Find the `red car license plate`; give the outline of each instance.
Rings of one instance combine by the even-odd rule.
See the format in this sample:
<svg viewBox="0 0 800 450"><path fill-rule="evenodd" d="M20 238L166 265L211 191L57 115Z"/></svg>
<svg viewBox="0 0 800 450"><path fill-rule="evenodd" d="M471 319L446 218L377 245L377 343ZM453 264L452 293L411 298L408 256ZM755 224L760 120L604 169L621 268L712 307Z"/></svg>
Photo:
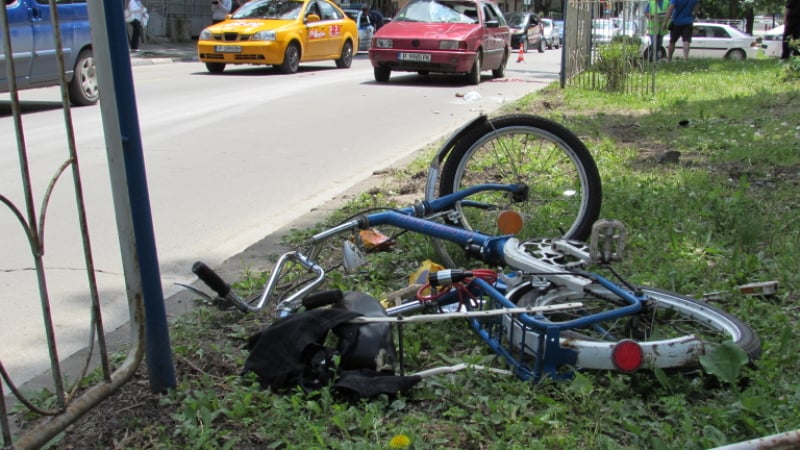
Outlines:
<svg viewBox="0 0 800 450"><path fill-rule="evenodd" d="M426 53L409 53L399 52L398 55L398 60L404 61L421 62L430 62L431 58L431 55Z"/></svg>

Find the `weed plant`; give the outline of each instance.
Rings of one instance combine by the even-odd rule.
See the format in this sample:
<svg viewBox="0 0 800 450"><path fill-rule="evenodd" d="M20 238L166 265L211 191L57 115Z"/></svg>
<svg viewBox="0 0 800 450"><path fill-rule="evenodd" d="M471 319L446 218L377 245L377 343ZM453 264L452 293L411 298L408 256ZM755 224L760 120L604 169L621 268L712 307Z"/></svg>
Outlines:
<svg viewBox="0 0 800 450"><path fill-rule="evenodd" d="M636 281L700 298L713 292L719 306L749 323L762 338L762 356L735 379L725 379L700 371L685 372L643 371L628 375L602 372L578 372L572 380L532 383L487 371L469 370L425 379L406 397L383 397L351 403L335 397L330 390L274 392L260 388L253 378L238 376L247 354L242 348L247 336L270 322L269 314L247 315L204 308L174 321L171 330L181 384L160 400L161 419L123 423L128 441L163 448L279 448L374 449L378 448L523 449L696 449L713 447L800 428L800 362L798 358L800 268L800 92L798 83L783 80L779 63L770 60L738 61L693 60L660 66L654 97L553 87L531 94L502 112L529 112L550 117L576 132L593 152L603 180L604 196L601 217L623 220L629 231L627 257L618 269ZM404 340L407 372L461 362L498 366L494 356L462 321L405 327ZM433 254L427 240L406 234L399 237L395 251L377 254L359 276L336 275L333 285L366 291L378 297L406 283L409 273ZM359 209L390 204L392 186L363 194L331 219L331 224ZM745 283L778 280L778 294L767 297L741 295L737 287ZM236 287L245 293L258 287L267 275L250 273ZM296 234L286 240L300 243L304 235ZM415 174L402 171L397 178L407 179Z"/></svg>

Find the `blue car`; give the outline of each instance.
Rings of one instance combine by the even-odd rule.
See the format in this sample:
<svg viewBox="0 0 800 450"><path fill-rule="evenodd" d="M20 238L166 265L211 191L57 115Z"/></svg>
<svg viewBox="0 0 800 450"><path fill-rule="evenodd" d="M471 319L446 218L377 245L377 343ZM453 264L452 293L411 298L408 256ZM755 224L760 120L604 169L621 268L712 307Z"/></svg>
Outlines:
<svg viewBox="0 0 800 450"><path fill-rule="evenodd" d="M59 85L62 74L59 70L54 38L53 13L47 0L5 0L13 58L9 58L5 53L4 35L0 33L0 92L6 92L10 90L7 68L9 61L13 59L16 84L18 90ZM70 103L77 106L90 105L98 101L99 97L86 0L75 0L56 5L60 25L62 44L66 69L64 75L68 82Z"/></svg>

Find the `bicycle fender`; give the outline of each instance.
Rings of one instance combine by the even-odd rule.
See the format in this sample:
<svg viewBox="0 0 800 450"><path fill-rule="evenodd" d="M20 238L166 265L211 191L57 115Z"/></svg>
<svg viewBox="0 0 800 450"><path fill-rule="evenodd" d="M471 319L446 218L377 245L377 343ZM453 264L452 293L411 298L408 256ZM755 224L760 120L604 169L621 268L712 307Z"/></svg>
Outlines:
<svg viewBox="0 0 800 450"><path fill-rule="evenodd" d="M443 163L447 156L461 138L472 130L475 126L481 126L489 120L487 115L481 114L461 127L452 134L439 150L430 163L428 176L425 188L425 200L429 201L436 198L436 184L439 178L441 164Z"/></svg>

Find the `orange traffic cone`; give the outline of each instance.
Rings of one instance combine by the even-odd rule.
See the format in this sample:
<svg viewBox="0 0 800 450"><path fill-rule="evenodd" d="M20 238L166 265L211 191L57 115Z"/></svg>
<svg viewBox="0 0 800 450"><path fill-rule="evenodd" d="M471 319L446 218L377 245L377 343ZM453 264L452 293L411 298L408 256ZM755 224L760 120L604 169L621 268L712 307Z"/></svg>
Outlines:
<svg viewBox="0 0 800 450"><path fill-rule="evenodd" d="M524 62L524 44L521 42L519 46L519 55L517 61L517 63Z"/></svg>

